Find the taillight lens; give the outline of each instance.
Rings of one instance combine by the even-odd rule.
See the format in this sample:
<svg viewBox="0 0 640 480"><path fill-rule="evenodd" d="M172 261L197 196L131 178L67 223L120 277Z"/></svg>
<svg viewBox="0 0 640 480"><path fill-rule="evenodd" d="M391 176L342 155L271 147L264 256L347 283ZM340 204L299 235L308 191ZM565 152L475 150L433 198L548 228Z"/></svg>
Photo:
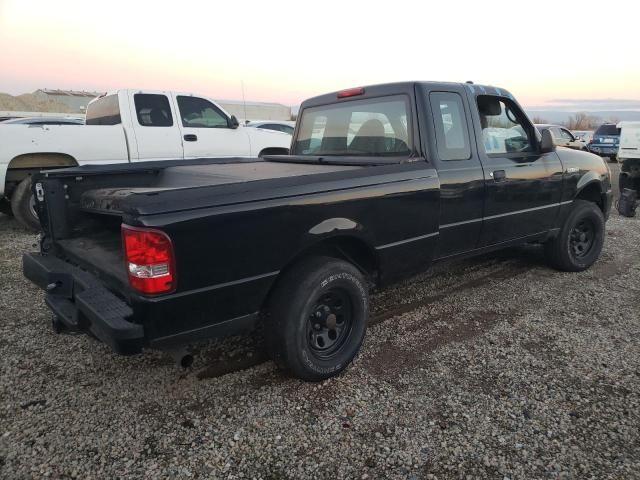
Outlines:
<svg viewBox="0 0 640 480"><path fill-rule="evenodd" d="M143 294L157 294L170 292L175 289L176 283L175 261L173 249L170 238L163 232L151 229L133 227L122 224L122 234L126 266L128 273L129 282L132 288Z"/></svg>

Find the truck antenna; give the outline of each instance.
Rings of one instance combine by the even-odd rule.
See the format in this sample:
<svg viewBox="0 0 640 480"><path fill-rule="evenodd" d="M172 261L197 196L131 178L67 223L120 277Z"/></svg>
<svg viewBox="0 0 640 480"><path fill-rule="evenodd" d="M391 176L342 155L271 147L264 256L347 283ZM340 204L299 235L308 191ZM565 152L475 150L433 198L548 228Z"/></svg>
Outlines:
<svg viewBox="0 0 640 480"><path fill-rule="evenodd" d="M244 117L245 123L248 121L246 108L246 104L244 88L244 84L243 80L241 80L241 84L242 96L243 101Z"/></svg>

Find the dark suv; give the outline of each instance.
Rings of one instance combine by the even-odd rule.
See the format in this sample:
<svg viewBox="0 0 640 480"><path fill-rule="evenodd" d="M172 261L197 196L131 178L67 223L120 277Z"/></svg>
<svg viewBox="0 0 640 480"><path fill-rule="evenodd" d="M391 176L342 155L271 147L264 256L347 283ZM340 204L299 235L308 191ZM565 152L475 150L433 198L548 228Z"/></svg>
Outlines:
<svg viewBox="0 0 640 480"><path fill-rule="evenodd" d="M593 137L587 147L589 151L598 155L609 157L611 161L616 161L619 147L621 130L613 123L605 123L598 128L594 133Z"/></svg>

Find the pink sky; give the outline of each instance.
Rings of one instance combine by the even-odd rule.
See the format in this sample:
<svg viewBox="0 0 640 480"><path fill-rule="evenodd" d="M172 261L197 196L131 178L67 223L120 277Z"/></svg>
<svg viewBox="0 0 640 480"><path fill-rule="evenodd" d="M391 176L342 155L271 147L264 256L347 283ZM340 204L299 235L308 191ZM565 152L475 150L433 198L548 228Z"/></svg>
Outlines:
<svg viewBox="0 0 640 480"><path fill-rule="evenodd" d="M369 2L337 2L325 0L320 4L299 1L217 2L186 0L171 3L115 0L107 2L12 0L0 0L0 91L17 94L44 88L55 88L103 91L118 88L147 88L196 92L216 98L240 99L243 81L247 100L279 102L294 105L309 96L351 86L411 79L462 81L468 80L501 86L510 90L526 105L542 105L553 99L640 99L640 61L630 47L637 44L636 15L617 15L614 29L603 30L584 20L603 5L599 2L539 2L523 5L494 1L434 6L401 0L379 5ZM640 10L628 3L627 10Z"/></svg>

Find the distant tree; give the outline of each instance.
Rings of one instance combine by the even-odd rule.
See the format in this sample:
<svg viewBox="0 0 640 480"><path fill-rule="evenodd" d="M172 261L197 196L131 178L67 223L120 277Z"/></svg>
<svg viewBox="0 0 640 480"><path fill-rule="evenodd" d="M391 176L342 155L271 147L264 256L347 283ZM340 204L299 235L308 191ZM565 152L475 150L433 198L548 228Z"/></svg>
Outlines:
<svg viewBox="0 0 640 480"><path fill-rule="evenodd" d="M514 125L510 120L503 118L495 116L487 116L487 126L493 128L497 128L508 129L514 126Z"/></svg>
<svg viewBox="0 0 640 480"><path fill-rule="evenodd" d="M590 130L594 128L598 125L599 121L597 117L590 115L584 112L579 112L574 115L569 117L567 121L564 123L567 128L571 130Z"/></svg>
<svg viewBox="0 0 640 480"><path fill-rule="evenodd" d="M539 116L534 116L532 120L534 124L545 124L549 123L547 120Z"/></svg>

